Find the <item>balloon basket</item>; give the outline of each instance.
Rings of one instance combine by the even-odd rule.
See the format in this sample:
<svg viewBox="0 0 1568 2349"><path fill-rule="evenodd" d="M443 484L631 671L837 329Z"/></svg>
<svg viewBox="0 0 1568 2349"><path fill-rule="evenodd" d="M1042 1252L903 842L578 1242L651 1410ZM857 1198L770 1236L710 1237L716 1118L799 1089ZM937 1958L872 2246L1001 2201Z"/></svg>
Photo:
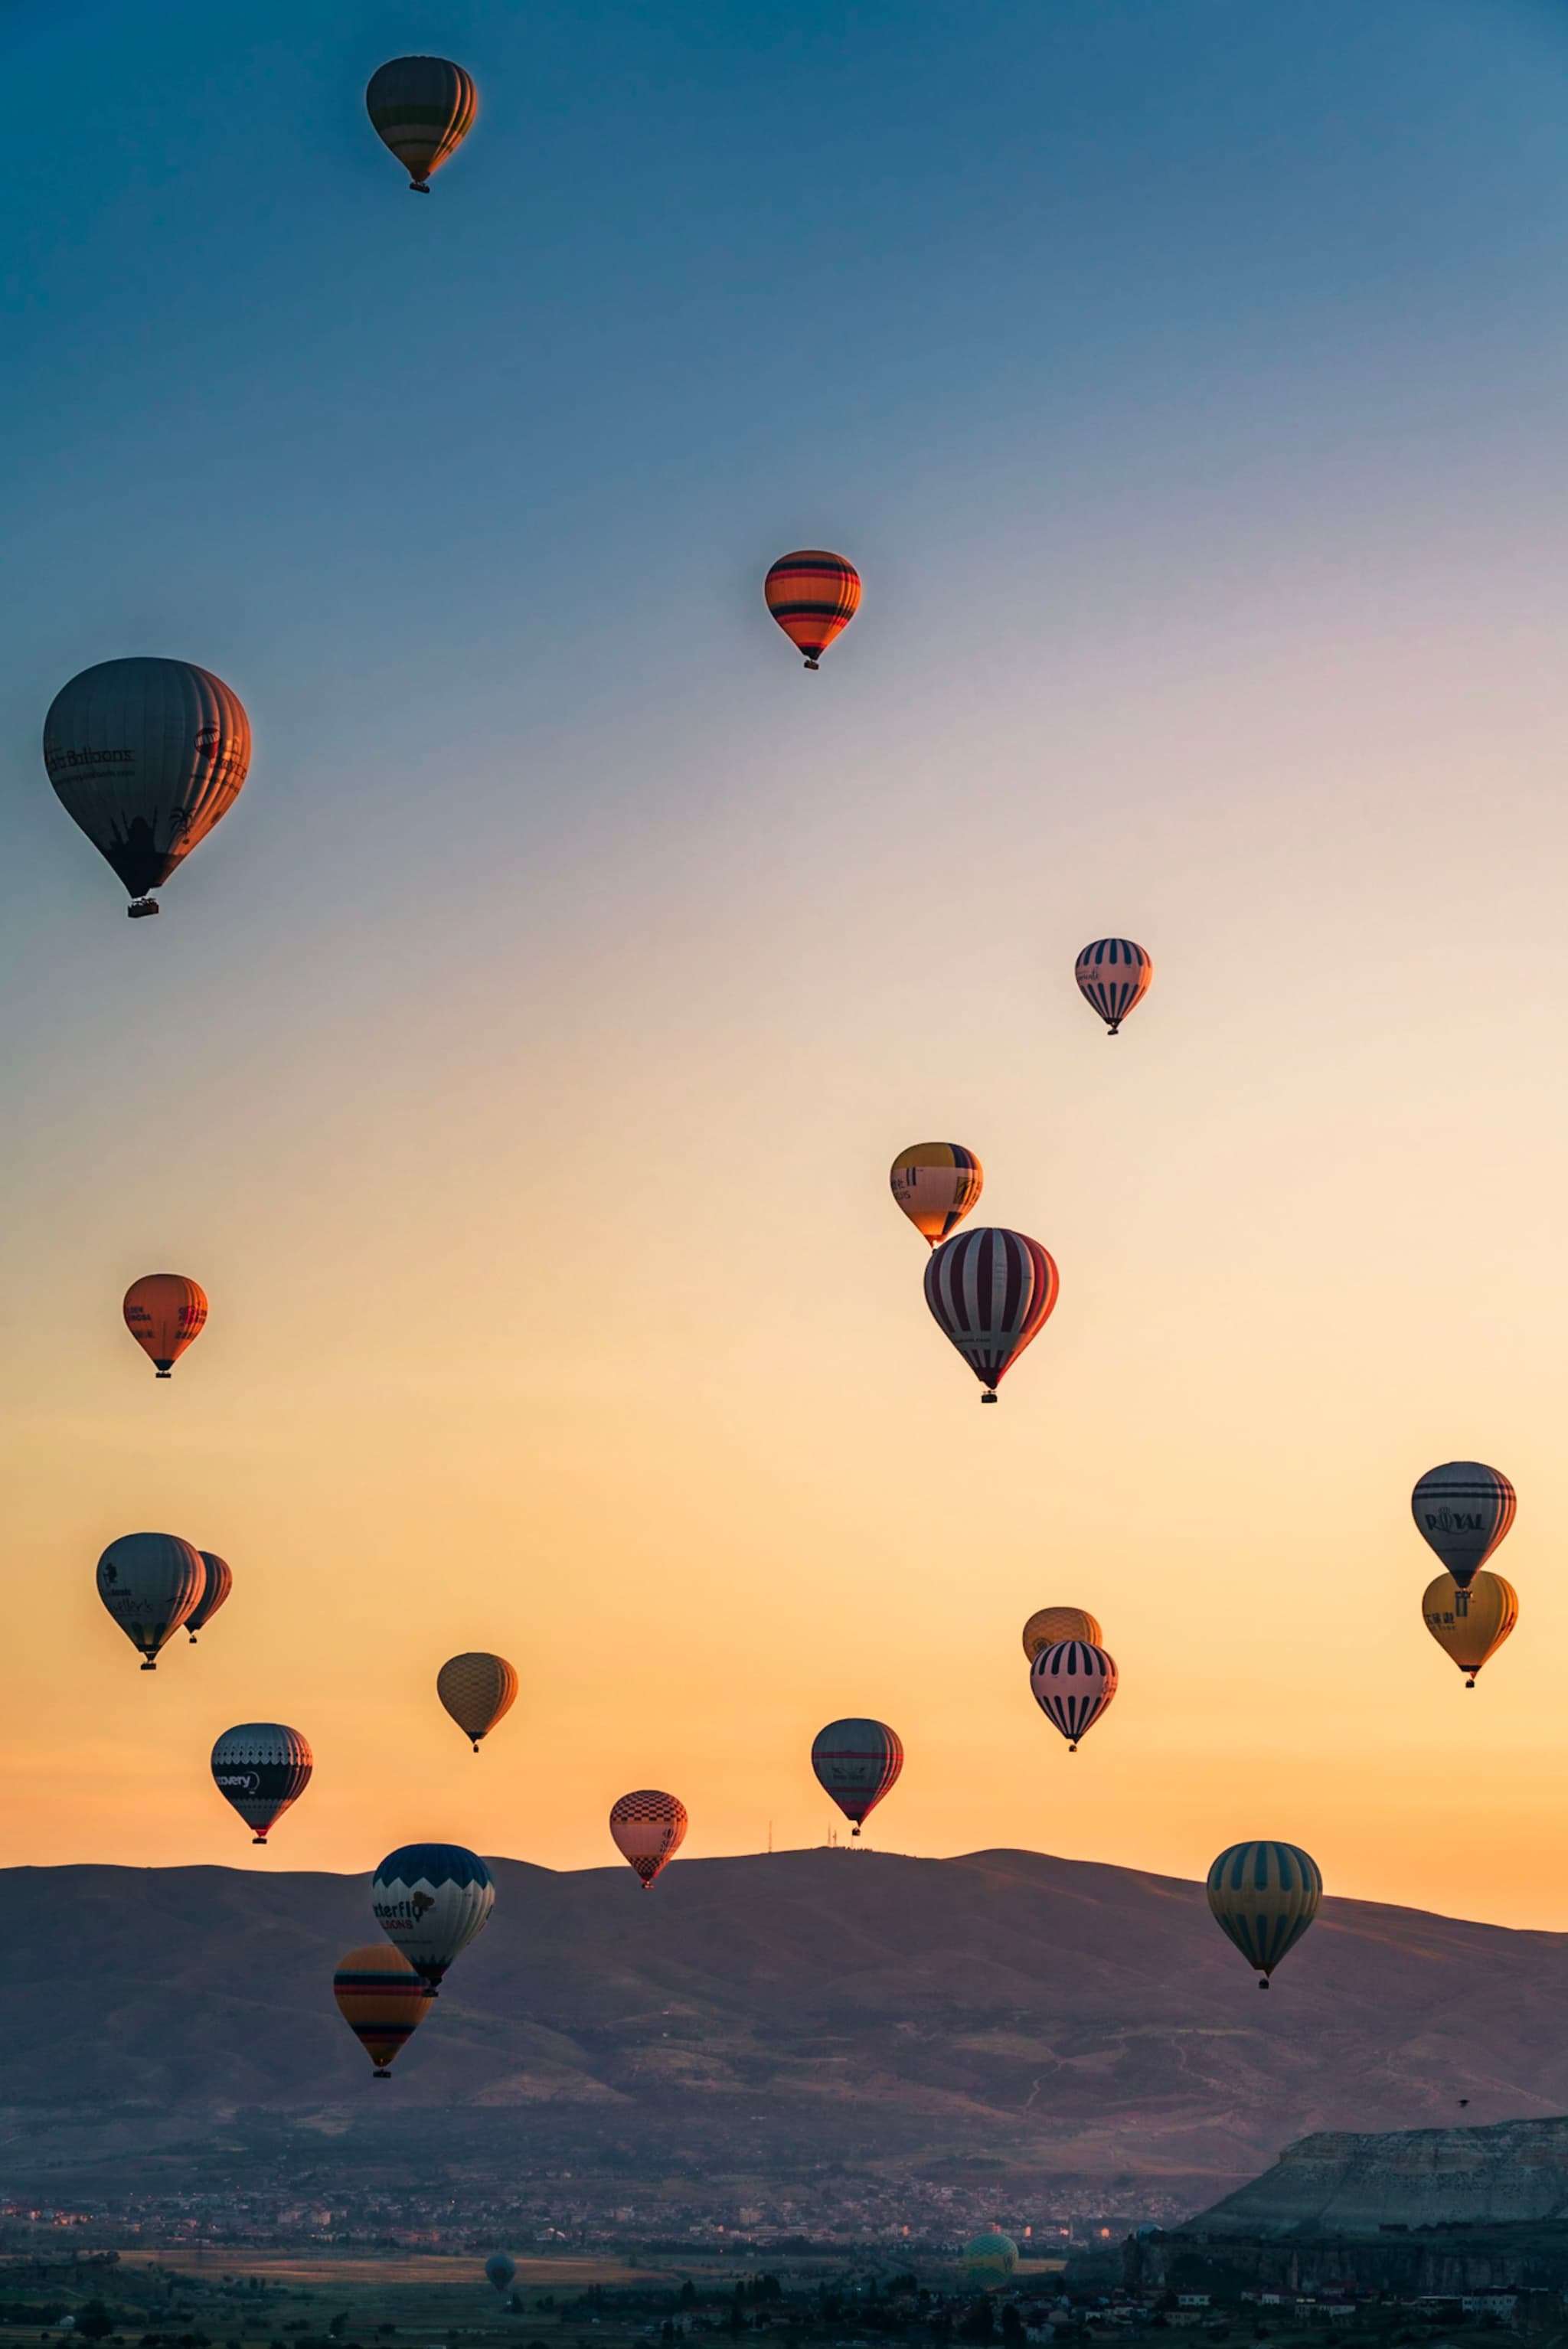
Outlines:
<svg viewBox="0 0 1568 2349"><path fill-rule="evenodd" d="M266 1843L266 1838L264 1835L256 1835L253 1837L253 1845L264 1847Z"/></svg>
<svg viewBox="0 0 1568 2349"><path fill-rule="evenodd" d="M995 1404L999 1399L996 1392L993 1389L984 1392L981 1398L982 1404Z"/></svg>
<svg viewBox="0 0 1568 2349"><path fill-rule="evenodd" d="M155 916L160 914L160 908L157 901L150 897L134 901L127 906L127 917L134 920Z"/></svg>
<svg viewBox="0 0 1568 2349"><path fill-rule="evenodd" d="M373 2077L381 2080L388 2080L392 2076L389 2070L383 2068L377 2068L373 2073Z"/></svg>
<svg viewBox="0 0 1568 2349"><path fill-rule="evenodd" d="M1260 1979L1258 1985L1259 1989L1265 1992L1269 1990L1270 1984L1267 1976Z"/></svg>
<svg viewBox="0 0 1568 2349"><path fill-rule="evenodd" d="M144 1671L154 1671L157 1668L155 1659L150 1658L144 1660L140 1668Z"/></svg>
<svg viewBox="0 0 1568 2349"><path fill-rule="evenodd" d="M412 180L409 184L410 191L428 194L430 191L428 181L423 182Z"/></svg>
<svg viewBox="0 0 1568 2349"><path fill-rule="evenodd" d="M816 658L807 657L803 665L807 670L815 671L820 670L820 663Z"/></svg>

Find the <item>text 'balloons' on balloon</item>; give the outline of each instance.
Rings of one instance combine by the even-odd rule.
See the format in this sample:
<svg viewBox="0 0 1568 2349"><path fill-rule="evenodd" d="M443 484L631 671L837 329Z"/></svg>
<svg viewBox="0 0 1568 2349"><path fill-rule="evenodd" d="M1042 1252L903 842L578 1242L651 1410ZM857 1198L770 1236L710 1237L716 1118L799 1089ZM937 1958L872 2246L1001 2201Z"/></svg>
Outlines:
<svg viewBox="0 0 1568 2349"><path fill-rule="evenodd" d="M139 657L105 661L79 674L58 692L45 720L44 757L50 781L67 811L110 865L130 895L132 917L159 913L150 892L162 884L231 809L247 777L252 750L249 719L236 694L212 673L183 661Z"/></svg>
<svg viewBox="0 0 1568 2349"><path fill-rule="evenodd" d="M1519 1599L1511 1583L1491 1569L1478 1569L1467 1588L1461 1588L1449 1573L1439 1574L1427 1588L1422 1599L1423 1617L1429 1631L1466 1678L1465 1686L1473 1690L1480 1670L1510 1636L1519 1619Z"/></svg>
<svg viewBox="0 0 1568 2349"><path fill-rule="evenodd" d="M470 1740L475 1754L480 1743L510 1710L518 1693L519 1681L515 1668L503 1657L484 1651L470 1651L449 1659L437 1674L438 1697L450 1717Z"/></svg>
<svg viewBox="0 0 1568 2349"><path fill-rule="evenodd" d="M308 1743L301 1733L284 1723L249 1723L232 1726L219 1737L211 1750L211 1765L214 1785L253 1831L253 1843L264 1846L271 1827L305 1790L313 1773L314 1758Z"/></svg>
<svg viewBox="0 0 1568 2349"><path fill-rule="evenodd" d="M376 2078L390 2077L390 2065L428 2013L431 1992L400 1951L383 1943L355 1948L341 1958L334 1976L334 1995L339 2011L372 2062Z"/></svg>
<svg viewBox="0 0 1568 2349"><path fill-rule="evenodd" d="M610 1833L617 1847L638 1876L646 1891L682 1843L688 1829L688 1814L680 1799L659 1790L644 1789L629 1793L617 1800L609 1816Z"/></svg>
<svg viewBox="0 0 1568 2349"><path fill-rule="evenodd" d="M1260 1974L1260 1988L1267 1989L1271 1972L1306 1931L1317 1912L1323 1891L1321 1871L1305 1851L1284 1842L1253 1841L1232 1846L1212 1863L1207 1879L1207 1896L1212 1915L1229 1939Z"/></svg>
<svg viewBox="0 0 1568 2349"><path fill-rule="evenodd" d="M184 1276L163 1273L142 1276L129 1288L123 1301L123 1316L129 1331L150 1360L160 1379L170 1378L175 1361L203 1330L208 1316L208 1299L199 1284Z"/></svg>
<svg viewBox="0 0 1568 2349"><path fill-rule="evenodd" d="M976 1227L958 1233L933 1251L924 1271L925 1298L934 1319L985 1387L982 1402L995 1402L999 1382L1045 1325L1057 1300L1060 1278L1054 1259L1041 1244L1021 1234L1000 1227Z"/></svg>
<svg viewBox="0 0 1568 2349"><path fill-rule="evenodd" d="M198 1632L208 1624L227 1600L232 1589L232 1572L226 1561L215 1554L201 1550L199 1554L204 1571L204 1581L201 1594L185 1619L191 1645L196 1643Z"/></svg>
<svg viewBox="0 0 1568 2349"><path fill-rule="evenodd" d="M1495 1469L1476 1462L1449 1462L1429 1471L1418 1480L1411 1495L1411 1509L1417 1526L1460 1589L1464 1589L1507 1535L1516 1514L1517 1497L1511 1481Z"/></svg>
<svg viewBox="0 0 1568 2349"><path fill-rule="evenodd" d="M161 1533L138 1533L119 1537L101 1554L97 1569L98 1590L107 1610L143 1658L142 1671L155 1671L158 1652L191 1613L205 1591L206 1573L200 1551L183 1538Z"/></svg>
<svg viewBox="0 0 1568 2349"><path fill-rule="evenodd" d="M1107 937L1091 942L1078 957L1074 975L1081 994L1107 1024L1109 1036L1117 1035L1122 1020L1134 1009L1147 991L1152 977L1152 961L1143 947L1126 938Z"/></svg>
<svg viewBox="0 0 1568 2349"><path fill-rule="evenodd" d="M1071 1607L1048 1607L1037 1610L1026 1620L1022 1632L1023 1650L1031 1665L1043 1649L1066 1640L1084 1641L1097 1647L1103 1645L1103 1633L1098 1619L1087 1610Z"/></svg>
<svg viewBox="0 0 1568 2349"><path fill-rule="evenodd" d="M852 1834L859 1837L863 1822L896 1783L903 1764L903 1750L897 1733L885 1724L871 1719L847 1718L829 1724L817 1734L811 1751L811 1764L820 1784L851 1823Z"/></svg>
<svg viewBox="0 0 1568 2349"><path fill-rule="evenodd" d="M861 602L861 580L854 566L841 556L821 550L799 550L779 558L767 573L764 595L772 617L804 657L805 668L819 669L821 655L853 618Z"/></svg>
<svg viewBox="0 0 1568 2349"><path fill-rule="evenodd" d="M484 2275L498 2292L504 2293L509 2291L515 2279L517 2271L515 2261L508 2254L498 2252L490 2255L484 2263Z"/></svg>
<svg viewBox="0 0 1568 2349"><path fill-rule="evenodd" d="M1068 1742L1070 1754L1077 1751L1078 1742L1101 1716L1116 1695L1119 1678L1115 1661L1100 1645L1078 1638L1068 1638L1039 1650L1030 1666L1030 1688L1038 1706Z"/></svg>
<svg viewBox="0 0 1568 2349"><path fill-rule="evenodd" d="M977 1157L959 1144L929 1142L904 1150L893 1160L889 1181L895 1203L933 1248L949 1236L976 1205L983 1187L983 1171Z"/></svg>
<svg viewBox="0 0 1568 2349"><path fill-rule="evenodd" d="M366 112L379 138L410 175L409 186L416 192L428 192L429 177L451 156L469 130L477 115L477 92L472 78L461 67L443 58L419 56L389 60L374 73L366 89Z"/></svg>
<svg viewBox="0 0 1568 2349"><path fill-rule="evenodd" d="M379 1865L372 1884L372 1905L377 1924L395 1947L400 1950L435 1994L448 1968L487 1923L494 1903L493 1883L484 1861L463 1847L422 1843L397 1848Z"/></svg>

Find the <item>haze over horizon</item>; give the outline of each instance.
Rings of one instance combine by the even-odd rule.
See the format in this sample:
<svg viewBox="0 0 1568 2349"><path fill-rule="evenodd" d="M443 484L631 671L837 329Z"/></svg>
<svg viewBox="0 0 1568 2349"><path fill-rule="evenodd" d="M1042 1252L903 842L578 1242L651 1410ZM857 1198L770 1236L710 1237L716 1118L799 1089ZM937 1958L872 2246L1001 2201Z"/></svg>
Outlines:
<svg viewBox="0 0 1568 2349"><path fill-rule="evenodd" d="M1568 347L1568 19L1528 0L1320 0L1311 12L1156 1L865 0L830 21L641 0L387 0L124 14L86 0L9 25L24 109L13 125L5 740L7 1172L0 1444L13 1530L0 1863L360 1869L426 1836L567 1868L614 1865L604 1816L628 1786L670 1787L692 1814L685 1857L820 1842L836 1817L809 1768L813 1732L846 1713L891 1722L908 1758L869 1840L929 1855L1020 1847L1192 1878L1242 1837L1304 1844L1333 1893L1538 1929L1568 1929L1568 1889L1539 1856L1559 1822L1568 1538L1558 1395L1568 1116L1561 1077ZM138 651L202 662L244 698L257 748L241 802L141 926L49 791L37 741L54 692L88 663ZM1061 1266L1061 1303L992 1412L927 1315L920 1245L887 1195L893 1153L935 1136L973 1147L986 1170L978 1218L1033 1233ZM1411 1484L1449 1457L1494 1462L1521 1496L1504 1551L1522 1620L1470 1695L1424 1632ZM221 1550L236 1574L224 1614L145 1679L93 1591L98 1552L144 1526ZM411 204L363 116L367 72L420 46L460 57L480 87L479 123L428 201ZM1071 1759L1026 1691L1018 1627L1046 1602L1092 1609L1122 1673L1117 1703ZM208 1778L213 1737L258 1717L306 1733L315 1779L258 1853ZM761 605L768 562L805 544L842 548L866 582L855 626L807 678ZM129 1279L165 1268L201 1281L212 1316L170 1385L157 1384L119 1318ZM478 1761L435 1703L437 1666L469 1646L510 1655L522 1692ZM1113 1046L1072 987L1077 949L1109 930L1149 947L1154 988Z"/></svg>

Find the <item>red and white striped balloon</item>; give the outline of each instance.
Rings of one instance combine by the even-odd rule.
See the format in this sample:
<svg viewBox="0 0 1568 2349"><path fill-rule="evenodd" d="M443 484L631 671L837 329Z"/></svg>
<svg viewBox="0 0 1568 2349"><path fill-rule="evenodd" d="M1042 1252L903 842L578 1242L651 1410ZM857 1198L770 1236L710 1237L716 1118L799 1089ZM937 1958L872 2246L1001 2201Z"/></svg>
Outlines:
<svg viewBox="0 0 1568 2349"><path fill-rule="evenodd" d="M998 1382L1042 1328L1056 1306L1060 1278L1053 1258L1040 1242L1002 1227L977 1227L956 1234L934 1250L924 1271L926 1301L936 1321L986 1389L981 1401L995 1403Z"/></svg>
<svg viewBox="0 0 1568 2349"><path fill-rule="evenodd" d="M1117 1692L1119 1677L1116 1663L1106 1650L1083 1640L1068 1639L1041 1650L1030 1668L1030 1687L1037 1703L1076 1753L1078 1743L1109 1706Z"/></svg>

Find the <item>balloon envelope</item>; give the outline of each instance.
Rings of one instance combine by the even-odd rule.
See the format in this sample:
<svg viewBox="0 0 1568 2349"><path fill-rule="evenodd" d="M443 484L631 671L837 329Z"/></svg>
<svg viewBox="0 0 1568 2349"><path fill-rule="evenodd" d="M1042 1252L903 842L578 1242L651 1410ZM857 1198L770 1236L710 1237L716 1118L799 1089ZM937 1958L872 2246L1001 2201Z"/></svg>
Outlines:
<svg viewBox="0 0 1568 2349"><path fill-rule="evenodd" d="M497 2252L486 2260L484 2271L486 2277L498 2292L505 2292L514 2281L517 2271L515 2261L508 2255Z"/></svg>
<svg viewBox="0 0 1568 2349"><path fill-rule="evenodd" d="M977 2281L1001 2281L1013 2274L1018 2265L1018 2247L1012 2239L998 2231L986 2231L974 2237L965 2244L963 2256L966 2273Z"/></svg>
<svg viewBox="0 0 1568 2349"><path fill-rule="evenodd" d="M1037 1703L1075 1752L1079 1741L1100 1717L1116 1694L1119 1680L1116 1664L1102 1646L1070 1637L1038 1651L1030 1667L1030 1687Z"/></svg>
<svg viewBox="0 0 1568 2349"><path fill-rule="evenodd" d="M515 1669L504 1657L475 1651L451 1658L440 1668L437 1682L438 1695L445 1710L469 1738L477 1754L480 1742L512 1706L520 1685Z"/></svg>
<svg viewBox="0 0 1568 2349"><path fill-rule="evenodd" d="M334 1976L334 1993L339 2011L371 2059L377 2077L389 2077L389 2066L428 2012L430 1992L402 1954L384 1942L353 1949L341 1959Z"/></svg>
<svg viewBox="0 0 1568 2349"><path fill-rule="evenodd" d="M847 626L859 608L862 584L853 565L841 556L821 550L798 550L777 560L765 579L765 597L771 616L803 656L806 668L818 669L821 654Z"/></svg>
<svg viewBox="0 0 1568 2349"><path fill-rule="evenodd" d="M483 1860L462 1847L428 1844L400 1847L382 1861L372 1884L372 1903L377 1921L390 1941L404 1953L434 1992L449 1965L488 1921L494 1901L493 1883Z"/></svg>
<svg viewBox="0 0 1568 2349"><path fill-rule="evenodd" d="M123 1314L128 1330L152 1361L159 1378L170 1377L174 1362L202 1331L208 1314L208 1299L199 1285L186 1277L165 1273L144 1276L132 1283L123 1300Z"/></svg>
<svg viewBox="0 0 1568 2349"><path fill-rule="evenodd" d="M1415 1486L1410 1506L1418 1527L1461 1590L1465 1588L1508 1533L1517 1510L1516 1493L1510 1480L1493 1468L1475 1462L1450 1462L1428 1472Z"/></svg>
<svg viewBox="0 0 1568 2349"><path fill-rule="evenodd" d="M1262 1977L1264 1987L1273 1970L1307 1930L1316 1913L1322 1896L1322 1877L1315 1862L1304 1850L1283 1842L1255 1841L1235 1845L1221 1854L1208 1872L1207 1893L1211 1910L1223 1931Z"/></svg>
<svg viewBox="0 0 1568 2349"><path fill-rule="evenodd" d="M983 1171L976 1157L961 1145L941 1143L917 1144L901 1153L892 1163L889 1180L894 1200L932 1247L945 1239L977 1203L983 1185Z"/></svg>
<svg viewBox="0 0 1568 2349"><path fill-rule="evenodd" d="M1104 1640L1099 1621L1086 1610L1071 1607L1048 1607L1036 1611L1026 1622L1022 1634L1023 1649L1031 1664L1042 1650L1063 1640L1075 1640L1099 1646Z"/></svg>
<svg viewBox="0 0 1568 2349"><path fill-rule="evenodd" d="M471 76L447 59L420 56L393 59L377 69L367 85L366 101L370 120L383 142L410 174L410 187L427 192L430 177L463 141L477 114L477 92Z"/></svg>
<svg viewBox="0 0 1568 2349"><path fill-rule="evenodd" d="M230 1728L215 1742L210 1760L214 1785L253 1832L253 1842L264 1846L270 1828L304 1791L315 1765L310 1746L300 1732L282 1723L247 1723Z"/></svg>
<svg viewBox="0 0 1568 2349"><path fill-rule="evenodd" d="M934 1250L924 1270L925 1297L933 1316L986 1390L982 1402L995 1402L998 1383L1047 1321L1059 1294L1059 1278L1054 1260L1039 1242L1001 1227L975 1227L960 1232Z"/></svg>
<svg viewBox="0 0 1568 2349"><path fill-rule="evenodd" d="M184 1621L193 1645L199 1630L204 1627L222 1606L231 1593L232 1585L232 1572L226 1561L215 1554L201 1550L199 1554L204 1570L204 1581L201 1594Z"/></svg>
<svg viewBox="0 0 1568 2349"><path fill-rule="evenodd" d="M614 1806L608 1820L613 1839L647 1889L683 1841L687 1831L688 1816L681 1800L663 1791L644 1789L624 1795Z"/></svg>
<svg viewBox="0 0 1568 2349"><path fill-rule="evenodd" d="M1473 1688L1479 1671L1511 1634L1518 1619L1519 1601L1512 1585L1492 1569L1478 1569L1468 1588L1462 1590L1450 1574L1440 1574L1427 1587L1422 1602L1424 1620L1433 1638L1467 1678L1467 1685Z"/></svg>
<svg viewBox="0 0 1568 2349"><path fill-rule="evenodd" d="M1082 996L1107 1023L1110 1035L1117 1034L1121 1022L1144 997L1152 978L1151 959L1141 947L1125 938L1109 937L1094 941L1078 954L1074 975Z"/></svg>
<svg viewBox="0 0 1568 2349"><path fill-rule="evenodd" d="M180 1537L158 1533L139 1533L119 1537L107 1547L97 1565L97 1586L104 1606L144 1659L142 1670L155 1670L158 1651L191 1612L205 1588L206 1574L199 1550Z"/></svg>
<svg viewBox="0 0 1568 2349"><path fill-rule="evenodd" d="M894 1785L903 1768L903 1750L898 1735L887 1725L871 1719L849 1718L830 1723L818 1733L811 1750L812 1767L821 1785L852 1824L852 1832L857 1837L865 1819Z"/></svg>
<svg viewBox="0 0 1568 2349"><path fill-rule="evenodd" d="M232 808L247 777L252 735L244 709L231 688L210 672L182 661L139 657L103 662L77 675L57 695L45 722L44 760L51 782L63 805L121 880L133 899L132 913L157 911L149 896Z"/></svg>

